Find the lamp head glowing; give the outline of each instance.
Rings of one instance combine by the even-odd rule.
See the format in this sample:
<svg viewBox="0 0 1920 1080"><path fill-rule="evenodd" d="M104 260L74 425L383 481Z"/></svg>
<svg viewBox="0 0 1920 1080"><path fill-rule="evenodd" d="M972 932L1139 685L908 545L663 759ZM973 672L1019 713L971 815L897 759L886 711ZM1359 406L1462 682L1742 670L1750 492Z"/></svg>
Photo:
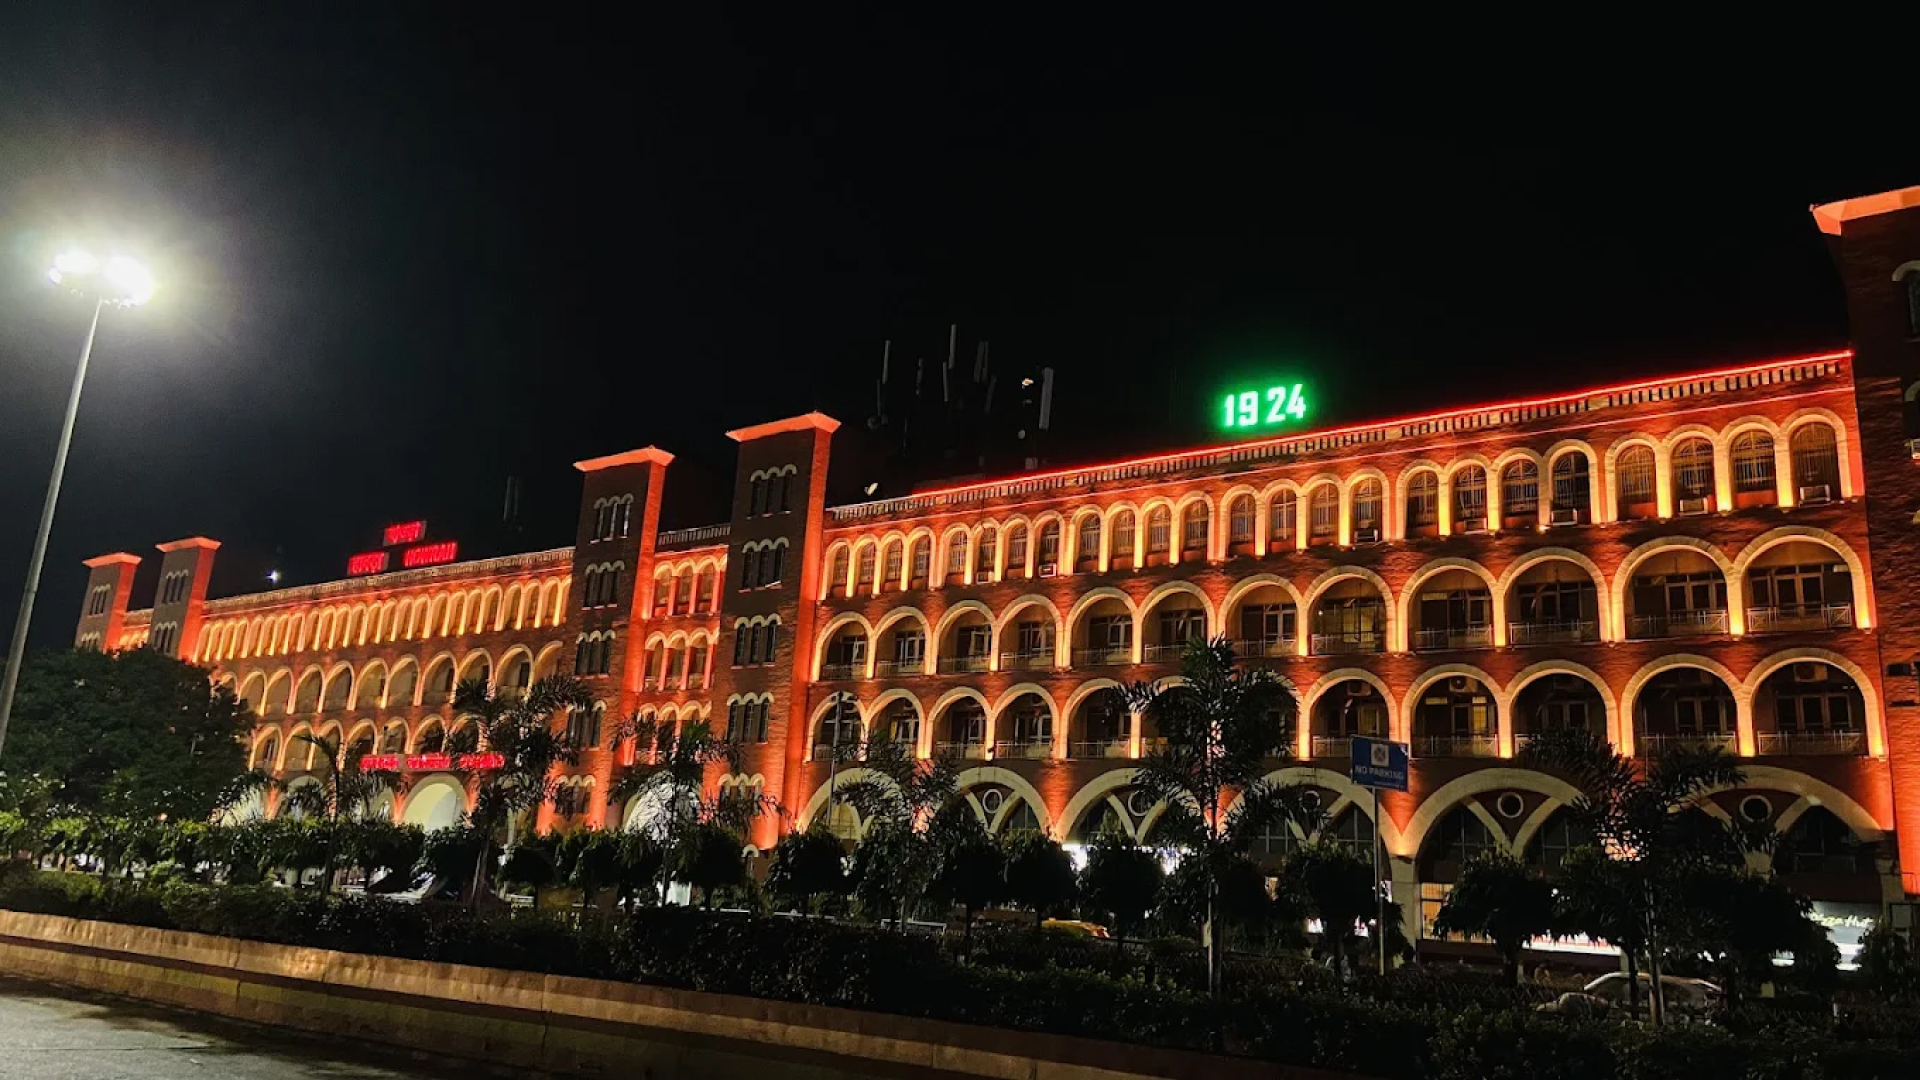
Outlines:
<svg viewBox="0 0 1920 1080"><path fill-rule="evenodd" d="M135 306L147 303L154 294L155 284L151 273L141 262L126 255L114 255L103 263L89 252L77 248L67 250L56 257L48 273L48 279L55 284L122 306Z"/></svg>

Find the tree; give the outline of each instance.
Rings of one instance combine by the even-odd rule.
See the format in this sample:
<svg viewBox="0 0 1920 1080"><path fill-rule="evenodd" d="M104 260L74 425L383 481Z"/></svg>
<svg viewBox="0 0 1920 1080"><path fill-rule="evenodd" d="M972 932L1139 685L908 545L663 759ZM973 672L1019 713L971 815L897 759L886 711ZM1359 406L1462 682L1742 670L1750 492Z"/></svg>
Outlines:
<svg viewBox="0 0 1920 1080"><path fill-rule="evenodd" d="M581 907L589 909L594 907L600 891L609 885L617 883L621 871L622 847L617 834L601 829L577 829L561 837L562 860L567 870L567 883L581 891Z"/></svg>
<svg viewBox="0 0 1920 1080"><path fill-rule="evenodd" d="M299 815L323 824L326 839L321 867L323 892L331 892L340 844L340 827L343 821L362 820L372 817L378 810L380 796L393 792L400 781L398 773L378 770L361 770L358 761L341 761L340 740L335 736L318 737L306 731L294 736L293 741L313 748L309 758L319 762L318 783L290 787L283 798L289 809L297 810Z"/></svg>
<svg viewBox="0 0 1920 1080"><path fill-rule="evenodd" d="M1289 855L1282 867L1282 886L1298 899L1298 907L1322 925L1315 954L1334 962L1343 978L1351 974L1358 941L1356 928L1377 918L1377 886L1370 861L1343 845L1322 841L1301 846ZM1374 926L1376 933L1386 929Z"/></svg>
<svg viewBox="0 0 1920 1080"><path fill-rule="evenodd" d="M929 891L939 900L960 906L963 912L963 939L969 942L976 913L1002 899L1006 892L1006 859L1001 849L969 807L953 806L947 815L952 821L935 832L938 863Z"/></svg>
<svg viewBox="0 0 1920 1080"><path fill-rule="evenodd" d="M1518 986L1520 960L1525 945L1532 939L1549 933L1554 924L1554 891L1543 875L1510 855L1490 850L1467 862L1439 909L1434 928L1436 933L1486 937L1492 941L1501 960L1506 981Z"/></svg>
<svg viewBox="0 0 1920 1080"><path fill-rule="evenodd" d="M1279 786L1266 778L1269 758L1287 755L1297 701L1290 686L1266 668L1239 669L1231 644L1224 637L1212 642L1190 641L1182 659L1183 684L1136 684L1123 691L1128 704L1153 722L1166 744L1143 758L1136 773L1139 786L1168 804L1154 833L1197 857L1207 888L1202 937L1207 956L1210 992L1219 993L1223 952L1217 907L1221 880L1268 825L1289 819L1314 824L1319 813L1309 809L1298 788Z"/></svg>
<svg viewBox="0 0 1920 1080"><path fill-rule="evenodd" d="M1059 842L1039 832L1025 831L1015 834L1006 841L1006 900L1033 913L1037 929L1049 914L1070 909L1078 893L1076 875L1072 859Z"/></svg>
<svg viewBox="0 0 1920 1080"><path fill-rule="evenodd" d="M905 933L909 912L926 893L939 869L940 846L934 836L957 820L953 815L939 813L956 797L958 772L952 761L942 757L919 759L913 744L878 735L867 743L861 756L870 775L839 785L837 798L859 813L868 826L855 851L853 869L856 895L867 911L890 911L896 915L898 928ZM822 811L830 818L835 808L830 805Z"/></svg>
<svg viewBox="0 0 1920 1080"><path fill-rule="evenodd" d="M1774 880L1741 868L1702 867L1688 874L1676 890L1682 902L1672 918L1674 946L1712 958L1720 973L1729 1004L1737 1004L1746 989L1756 988L1774 972L1773 956L1791 952L1804 973L1817 972L1830 944L1823 928L1812 920L1810 902Z"/></svg>
<svg viewBox="0 0 1920 1080"><path fill-rule="evenodd" d="M468 901L475 904L488 887L489 871L501 833L551 801L555 782L552 772L556 764L577 762L577 753L554 729L554 717L568 711L590 709L595 702L583 684L570 676L548 676L525 691L504 687L491 689L483 679L466 680L457 687L453 704L457 713L473 717L476 722L456 752L470 752L482 746L502 757L501 767L482 773L467 822L474 828L475 863L468 885Z"/></svg>
<svg viewBox="0 0 1920 1080"><path fill-rule="evenodd" d="M637 798L654 810L640 825L663 856L655 865L660 871L677 875L680 867L692 865L689 845L710 842L699 834L709 825L734 834L737 839L754 819L772 804L770 799L752 789L730 788L709 799L703 794L709 767L722 766L729 772L739 772L740 747L718 738L705 721L690 721L682 725L662 724L653 716L633 716L621 721L614 733L615 747L632 740L640 751L636 763L611 786L609 802L626 802Z"/></svg>
<svg viewBox="0 0 1920 1080"><path fill-rule="evenodd" d="M616 905L630 908L636 896L645 896L652 900L658 900L657 882L665 860L664 851L652 837L642 831L628 830L616 834L619 847L619 858L613 884L616 890Z"/></svg>
<svg viewBox="0 0 1920 1080"><path fill-rule="evenodd" d="M673 875L699 892L702 906L711 909L716 890L744 884L747 878L743 855L744 843L738 835L722 825L712 822L701 822L693 828L675 853L672 867Z"/></svg>
<svg viewBox="0 0 1920 1080"><path fill-rule="evenodd" d="M1572 901L1576 906L1615 905L1611 911L1586 911L1587 925L1607 924L1644 948L1650 962L1654 1024L1664 1021L1664 994L1661 979L1662 953L1671 946L1667 915L1685 907L1681 884L1702 868L1736 866L1742 859L1737 838L1699 813L1683 813L1709 791L1736 785L1745 779L1736 759L1721 748L1675 748L1643 765L1620 755L1599 736L1579 728L1543 732L1527 745L1521 763L1562 773L1580 793L1568 809L1575 825L1591 831L1601 858L1612 864L1602 875L1589 866L1583 879L1570 878L1561 887L1568 892L1590 882L1600 887L1594 898ZM1628 948L1621 938L1608 938L1619 947Z"/></svg>
<svg viewBox="0 0 1920 1080"><path fill-rule="evenodd" d="M1123 837L1107 835L1097 839L1088 852L1087 861L1079 876L1079 888L1083 903L1090 910L1106 916L1112 924L1118 948L1124 950L1125 939L1158 904L1166 875L1157 854Z"/></svg>
<svg viewBox="0 0 1920 1080"><path fill-rule="evenodd" d="M371 817L361 820L337 823L335 827L338 857L342 863L361 872L368 893L389 893L405 891L415 883L415 869L424 850L426 835L420 827L409 824L398 824L382 818Z"/></svg>
<svg viewBox="0 0 1920 1080"><path fill-rule="evenodd" d="M847 889L844 852L840 840L822 825L817 824L805 832L793 831L780 839L773 850L767 876L767 887L771 894L788 905L789 909L817 913L819 900L826 896L843 895Z"/></svg>
<svg viewBox="0 0 1920 1080"><path fill-rule="evenodd" d="M1920 990L1920 962L1916 962L1913 945L1885 920L1879 920L1862 936L1858 961L1860 969L1871 986L1882 995L1905 995Z"/></svg>
<svg viewBox="0 0 1920 1080"><path fill-rule="evenodd" d="M112 653L88 651L48 652L30 656L21 674L3 765L11 776L39 775L57 780L59 801L82 811L145 819L205 820L217 809L223 788L246 767L245 738L253 717L226 686L209 683L208 671L145 648Z"/></svg>

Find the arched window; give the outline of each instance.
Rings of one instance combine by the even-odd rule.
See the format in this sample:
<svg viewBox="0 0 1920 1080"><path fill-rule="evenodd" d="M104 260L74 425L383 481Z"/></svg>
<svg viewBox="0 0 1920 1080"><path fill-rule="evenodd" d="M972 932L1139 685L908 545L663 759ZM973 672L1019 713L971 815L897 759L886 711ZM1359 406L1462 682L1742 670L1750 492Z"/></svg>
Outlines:
<svg viewBox="0 0 1920 1080"><path fill-rule="evenodd" d="M1905 283L1905 303L1908 325L1908 337L1913 338L1920 338L1920 270L1909 266L1903 275Z"/></svg>
<svg viewBox="0 0 1920 1080"><path fill-rule="evenodd" d="M1455 530L1462 532L1484 530L1487 526L1487 472L1478 465L1468 465L1456 470L1452 478L1453 521Z"/></svg>
<svg viewBox="0 0 1920 1080"><path fill-rule="evenodd" d="M690 614L693 609L694 583L693 573L690 567L682 567L675 578L673 609L677 614ZM614 602L617 591L617 582L620 567L616 564L609 576L610 582L606 597L608 603Z"/></svg>
<svg viewBox="0 0 1920 1080"><path fill-rule="evenodd" d="M1654 450L1646 445L1636 444L1620 452L1616 462L1618 501L1618 517L1622 520L1654 517L1657 511L1656 468Z"/></svg>
<svg viewBox="0 0 1920 1080"><path fill-rule="evenodd" d="M1590 464L1586 454L1571 450L1555 458L1551 467L1552 486L1551 519L1555 524L1570 524L1584 521L1591 505Z"/></svg>
<svg viewBox="0 0 1920 1080"><path fill-rule="evenodd" d="M910 570L909 587L915 589L925 588L929 584L930 574L930 540L923 536L913 539L908 545Z"/></svg>
<svg viewBox="0 0 1920 1080"><path fill-rule="evenodd" d="M1110 555L1110 569L1117 568L1124 562L1131 568L1139 568L1136 553L1136 520L1133 510L1122 510L1115 515Z"/></svg>
<svg viewBox="0 0 1920 1080"><path fill-rule="evenodd" d="M1439 484L1437 475L1429 470L1421 470L1412 476L1408 485L1406 512L1406 530L1408 535L1433 535L1438 529Z"/></svg>
<svg viewBox="0 0 1920 1080"><path fill-rule="evenodd" d="M880 587L882 591L900 588L903 570L903 545L897 540L886 542L882 564Z"/></svg>
<svg viewBox="0 0 1920 1080"><path fill-rule="evenodd" d="M1171 514L1168 508L1162 506L1155 508L1148 513L1146 521L1147 540L1146 551L1148 565L1163 565L1168 559L1171 549Z"/></svg>
<svg viewBox="0 0 1920 1080"><path fill-rule="evenodd" d="M826 594L830 596L843 592L847 586L850 555L850 550L844 546L836 550L830 560L827 579L825 586Z"/></svg>
<svg viewBox="0 0 1920 1080"><path fill-rule="evenodd" d="M1269 550L1275 552L1289 550L1295 546L1297 533L1298 501L1296 493L1290 490L1282 490L1274 494L1269 507L1269 525L1268 532Z"/></svg>
<svg viewBox="0 0 1920 1080"><path fill-rule="evenodd" d="M1098 566L1101 537L1102 519L1096 512L1083 515L1078 521L1075 544L1075 572L1091 572L1097 570Z"/></svg>
<svg viewBox="0 0 1920 1080"><path fill-rule="evenodd" d="M1539 491L1538 467L1531 459L1521 459L1507 464L1501 475L1501 505L1504 527L1523 527L1538 516Z"/></svg>
<svg viewBox="0 0 1920 1080"><path fill-rule="evenodd" d="M1028 554L1028 532L1025 524L1014 524L1007 529L1006 573L1009 578L1024 578L1026 574L1026 566Z"/></svg>
<svg viewBox="0 0 1920 1080"><path fill-rule="evenodd" d="M965 581L968 556L968 537L964 531L955 530L948 538L945 572L946 583L950 585L960 584Z"/></svg>
<svg viewBox="0 0 1920 1080"><path fill-rule="evenodd" d="M979 582L990 582L994 580L993 574L998 552L998 532L996 526L988 525L981 529L976 543L974 581Z"/></svg>
<svg viewBox="0 0 1920 1080"><path fill-rule="evenodd" d="M1057 521L1049 521L1040 527L1035 561L1036 571L1039 576L1046 577L1057 574L1060 560L1061 524Z"/></svg>
<svg viewBox="0 0 1920 1080"><path fill-rule="evenodd" d="M1377 479L1367 478L1357 482L1352 489L1352 542L1365 543L1378 541L1382 535L1383 511L1382 485Z"/></svg>
<svg viewBox="0 0 1920 1080"><path fill-rule="evenodd" d="M1209 543L1209 510L1203 502L1196 500L1188 505L1182 512L1182 539L1181 543L1182 557L1186 559L1205 558Z"/></svg>
<svg viewBox="0 0 1920 1080"><path fill-rule="evenodd" d="M1674 448L1672 459L1672 480L1677 513L1705 513L1710 507L1708 501L1714 493L1714 476L1713 447L1707 439L1695 437L1684 440Z"/></svg>
<svg viewBox="0 0 1920 1080"><path fill-rule="evenodd" d="M1243 493L1230 501L1228 509L1228 536L1229 550L1236 554L1251 551L1255 538L1256 513L1253 496Z"/></svg>
<svg viewBox="0 0 1920 1080"><path fill-rule="evenodd" d="M1339 516L1339 505L1338 492L1332 484L1323 484L1313 489L1310 498L1309 544L1332 543L1337 539Z"/></svg>
<svg viewBox="0 0 1920 1080"><path fill-rule="evenodd" d="M855 582L856 593L869 593L873 591L877 572L877 548L870 544L861 548L858 558Z"/></svg>
<svg viewBox="0 0 1920 1080"><path fill-rule="evenodd" d="M1794 430L1790 438L1790 452L1793 476L1797 491L1797 502L1803 504L1815 503L1840 498L1842 493L1836 439L1833 428L1824 423L1805 423ZM1910 274L1910 280L1920 281L1920 273Z"/></svg>
<svg viewBox="0 0 1920 1080"><path fill-rule="evenodd" d="M1776 492L1775 461L1775 449L1772 437L1764 431L1750 430L1741 433L1733 439L1731 447L1731 461L1736 495L1769 496ZM1741 500L1746 506L1771 502L1770 497Z"/></svg>

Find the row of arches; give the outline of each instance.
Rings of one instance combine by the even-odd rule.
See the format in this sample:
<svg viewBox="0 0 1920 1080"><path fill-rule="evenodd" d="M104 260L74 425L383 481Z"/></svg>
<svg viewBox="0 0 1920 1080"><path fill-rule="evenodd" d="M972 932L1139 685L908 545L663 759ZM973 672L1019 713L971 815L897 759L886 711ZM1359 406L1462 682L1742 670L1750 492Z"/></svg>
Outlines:
<svg viewBox="0 0 1920 1080"><path fill-rule="evenodd" d="M1754 415L1717 429L1685 424L1662 438L1638 434L1621 437L1600 450L1583 440L1563 440L1543 452L1518 447L1495 457L1465 453L1443 464L1422 458L1390 479L1378 468L1276 481L1261 489L1240 483L1217 495L1203 491L999 520L835 540L826 551L821 597L869 595L946 585L964 585L1209 561L1262 553L1497 530L1537 530L1602 521L1664 518L1766 505L1791 506L1854 497L1858 492L1843 422L1828 410L1804 409L1780 423Z"/></svg>
<svg viewBox="0 0 1920 1080"><path fill-rule="evenodd" d="M446 651L424 662L408 656L393 662L370 660L357 667L343 661L326 668L310 665L296 676L292 668L229 675L223 679L233 685L237 697L263 717L368 709L398 710L414 707L436 708L450 703L457 685L476 678L494 687L522 690L555 673L562 648L560 642L548 642L536 652L529 646L515 646L503 652L497 664L486 649L474 650L458 655Z"/></svg>
<svg viewBox="0 0 1920 1080"><path fill-rule="evenodd" d="M1739 755L1885 754L1885 736L1879 692L1865 670L1836 651L1802 647L1775 651L1738 675L1716 659L1689 653L1666 654L1639 668L1618 690L1588 666L1557 658L1526 667L1504 682L1469 664L1441 664L1425 670L1399 692L1366 668L1336 668L1297 690L1302 716L1289 752L1303 760L1347 760L1348 740L1360 734L1411 743L1415 757L1512 758L1534 734L1574 726L1603 736L1626 754L1656 755L1669 747L1712 743ZM942 754L963 758L1121 759L1139 757L1158 740L1149 719L1126 709L1113 679L1091 677L1061 697L1031 681L1013 685L992 698L973 686L953 687L929 701L901 687L865 700L837 693L818 703L810 720L809 760L825 759L830 749L880 737L913 744L922 756Z"/></svg>
<svg viewBox="0 0 1920 1080"><path fill-rule="evenodd" d="M358 603L343 603L277 615L212 619L202 628L194 654L195 663L211 664L251 658L479 633L559 626L566 620L567 577L549 577Z"/></svg>
<svg viewBox="0 0 1920 1080"><path fill-rule="evenodd" d="M695 559L663 560L655 566L651 607L652 617L656 619L688 615L707 615L719 610L719 592L727 563L723 554Z"/></svg>
<svg viewBox="0 0 1920 1080"><path fill-rule="evenodd" d="M916 607L902 605L871 621L857 611L827 618L814 643L811 677L818 680L1130 664L1173 658L1190 638L1228 636L1246 656L1295 656L1390 652L1424 652L1802 630L1869 628L1873 623L1866 565L1848 543L1828 531L1785 525L1752 539L1732 556L1707 541L1679 536L1651 540L1628 553L1610 577L1583 552L1557 547L1536 549L1513 560L1498 574L1471 559L1437 558L1413 573L1397 591L1373 570L1355 566L1330 568L1303 587L1275 574L1252 575L1235 582L1218 602L1197 583L1170 580L1140 598L1114 586L1087 590L1064 612L1050 597L1032 592L994 610L981 600L955 602L932 621Z"/></svg>

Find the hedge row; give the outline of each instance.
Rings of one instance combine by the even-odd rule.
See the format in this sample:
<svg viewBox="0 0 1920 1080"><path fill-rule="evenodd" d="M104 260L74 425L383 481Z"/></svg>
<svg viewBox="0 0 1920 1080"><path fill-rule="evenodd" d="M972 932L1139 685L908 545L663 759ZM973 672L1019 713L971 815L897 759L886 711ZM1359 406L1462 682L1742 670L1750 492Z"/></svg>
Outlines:
<svg viewBox="0 0 1920 1080"><path fill-rule="evenodd" d="M618 980L1249 1056L1284 1063L1343 1069L1385 1078L1577 1080L1878 1080L1912 1076L1913 1050L1886 1043L1841 1043L1818 1031L1781 1029L1763 1043L1708 1028L1653 1030L1518 1011L1450 1010L1277 985L1240 986L1225 1000L1084 970L1021 970L955 961L932 940L822 921L719 914L683 908L649 908L576 926L563 917L529 911L478 913L463 908L253 887L212 887L173 882L152 885L19 870L0 879L0 908L424 960Z"/></svg>

